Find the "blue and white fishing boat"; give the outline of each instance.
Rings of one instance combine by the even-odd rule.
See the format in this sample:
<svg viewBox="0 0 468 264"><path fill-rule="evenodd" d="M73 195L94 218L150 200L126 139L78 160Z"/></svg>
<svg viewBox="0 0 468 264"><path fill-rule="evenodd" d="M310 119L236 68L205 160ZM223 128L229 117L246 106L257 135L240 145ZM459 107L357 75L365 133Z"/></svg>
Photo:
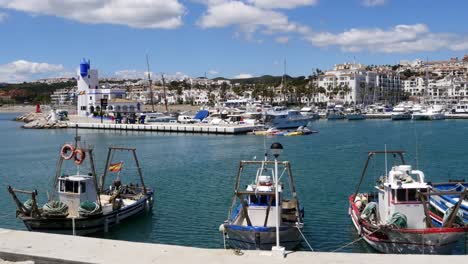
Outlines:
<svg viewBox="0 0 468 264"><path fill-rule="evenodd" d="M279 245L287 249L294 249L302 242L303 215L303 211L300 207L295 187L290 164L288 161L276 161L276 157L274 162L266 159L263 161L241 161L239 167L230 210L228 218L220 227L221 231L225 240L230 247L238 249L252 249L269 250ZM241 188L241 183L247 180L242 177L242 173L250 170L253 173L252 167L259 167L253 176L255 177L253 183L247 185L246 189ZM288 190L285 189L285 185L278 180L278 166L287 177Z"/></svg>
<svg viewBox="0 0 468 264"><path fill-rule="evenodd" d="M430 197L431 217L434 224L438 226L442 226L448 215L453 207L459 202L460 196L448 193L443 195ZM448 183L436 183L432 184L432 188L436 191L441 192L464 192L468 190L468 182L450 182ZM466 224L468 224L468 195L466 195L460 206L458 218Z"/></svg>

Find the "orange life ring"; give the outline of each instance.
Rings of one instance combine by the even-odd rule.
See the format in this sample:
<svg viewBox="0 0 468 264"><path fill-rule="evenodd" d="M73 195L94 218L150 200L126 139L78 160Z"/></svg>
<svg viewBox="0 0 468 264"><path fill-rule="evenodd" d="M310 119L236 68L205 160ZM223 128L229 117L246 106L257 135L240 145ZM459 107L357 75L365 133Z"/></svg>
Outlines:
<svg viewBox="0 0 468 264"><path fill-rule="evenodd" d="M70 144L64 144L61 149L60 153L62 158L66 160L70 160L74 155L74 147Z"/></svg>
<svg viewBox="0 0 468 264"><path fill-rule="evenodd" d="M80 165L82 164L84 160L86 155L85 156L85 152L81 149L76 149L74 152L74 160L76 165Z"/></svg>

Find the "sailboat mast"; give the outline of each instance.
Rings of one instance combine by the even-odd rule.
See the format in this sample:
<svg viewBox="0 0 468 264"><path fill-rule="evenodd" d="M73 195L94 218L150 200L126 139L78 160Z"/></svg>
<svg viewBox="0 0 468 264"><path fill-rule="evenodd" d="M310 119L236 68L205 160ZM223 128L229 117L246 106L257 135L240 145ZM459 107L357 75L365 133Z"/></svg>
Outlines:
<svg viewBox="0 0 468 264"><path fill-rule="evenodd" d="M150 71L149 64L148 54L146 54L147 71L147 75L149 83L150 99L152 107L152 112L156 111L155 110L154 105L154 96L152 87L152 83Z"/></svg>
<svg viewBox="0 0 468 264"><path fill-rule="evenodd" d="M162 74L162 78L163 90L164 95L165 109L167 113L168 111L168 106L166 92L166 87L165 83L164 74Z"/></svg>

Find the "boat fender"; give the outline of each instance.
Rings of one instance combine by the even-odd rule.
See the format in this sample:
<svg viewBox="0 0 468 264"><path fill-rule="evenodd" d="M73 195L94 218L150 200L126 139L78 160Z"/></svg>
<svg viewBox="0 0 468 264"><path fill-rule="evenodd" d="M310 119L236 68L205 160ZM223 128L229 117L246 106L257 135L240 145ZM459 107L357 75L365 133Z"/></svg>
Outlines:
<svg viewBox="0 0 468 264"><path fill-rule="evenodd" d="M60 152L62 158L66 160L71 160L69 159L73 158L75 150L74 147L70 144L64 144L61 149Z"/></svg>
<svg viewBox="0 0 468 264"><path fill-rule="evenodd" d="M76 165L81 165L83 162L85 158L85 156L86 156L84 151L80 149L76 149L74 152L74 160Z"/></svg>
<svg viewBox="0 0 468 264"><path fill-rule="evenodd" d="M221 224L219 227L219 232L220 232L224 233L225 229L224 224Z"/></svg>

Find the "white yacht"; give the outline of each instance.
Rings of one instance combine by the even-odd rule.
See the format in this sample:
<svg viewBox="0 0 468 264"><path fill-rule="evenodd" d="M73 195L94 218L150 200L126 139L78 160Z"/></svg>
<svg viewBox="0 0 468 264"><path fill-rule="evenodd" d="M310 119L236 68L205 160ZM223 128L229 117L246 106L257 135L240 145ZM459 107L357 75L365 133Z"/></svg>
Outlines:
<svg viewBox="0 0 468 264"><path fill-rule="evenodd" d="M440 105L433 105L420 112L417 112L413 113L412 118L414 120L441 120L445 119L445 115L443 112L443 107Z"/></svg>
<svg viewBox="0 0 468 264"><path fill-rule="evenodd" d="M279 129L293 128L297 128L302 126L305 127L309 122L313 120L313 116L307 116L303 115L300 111L296 110L289 110L284 107L274 107L273 110L266 112L265 117L265 127L273 127Z"/></svg>
<svg viewBox="0 0 468 264"><path fill-rule="evenodd" d="M391 119L394 120L411 120L412 116L410 111L409 110L409 106L408 106L405 104L400 104L396 106L395 106L391 114Z"/></svg>
<svg viewBox="0 0 468 264"><path fill-rule="evenodd" d="M146 115L145 123L154 123L165 122L169 122L172 120L178 120L174 117L169 115L166 115L162 113L157 112L155 113L148 113L144 114Z"/></svg>
<svg viewBox="0 0 468 264"><path fill-rule="evenodd" d="M304 108L300 109L300 113L305 116L310 116L315 120L320 118L319 113L316 111L311 107L307 106L308 107L302 107Z"/></svg>

